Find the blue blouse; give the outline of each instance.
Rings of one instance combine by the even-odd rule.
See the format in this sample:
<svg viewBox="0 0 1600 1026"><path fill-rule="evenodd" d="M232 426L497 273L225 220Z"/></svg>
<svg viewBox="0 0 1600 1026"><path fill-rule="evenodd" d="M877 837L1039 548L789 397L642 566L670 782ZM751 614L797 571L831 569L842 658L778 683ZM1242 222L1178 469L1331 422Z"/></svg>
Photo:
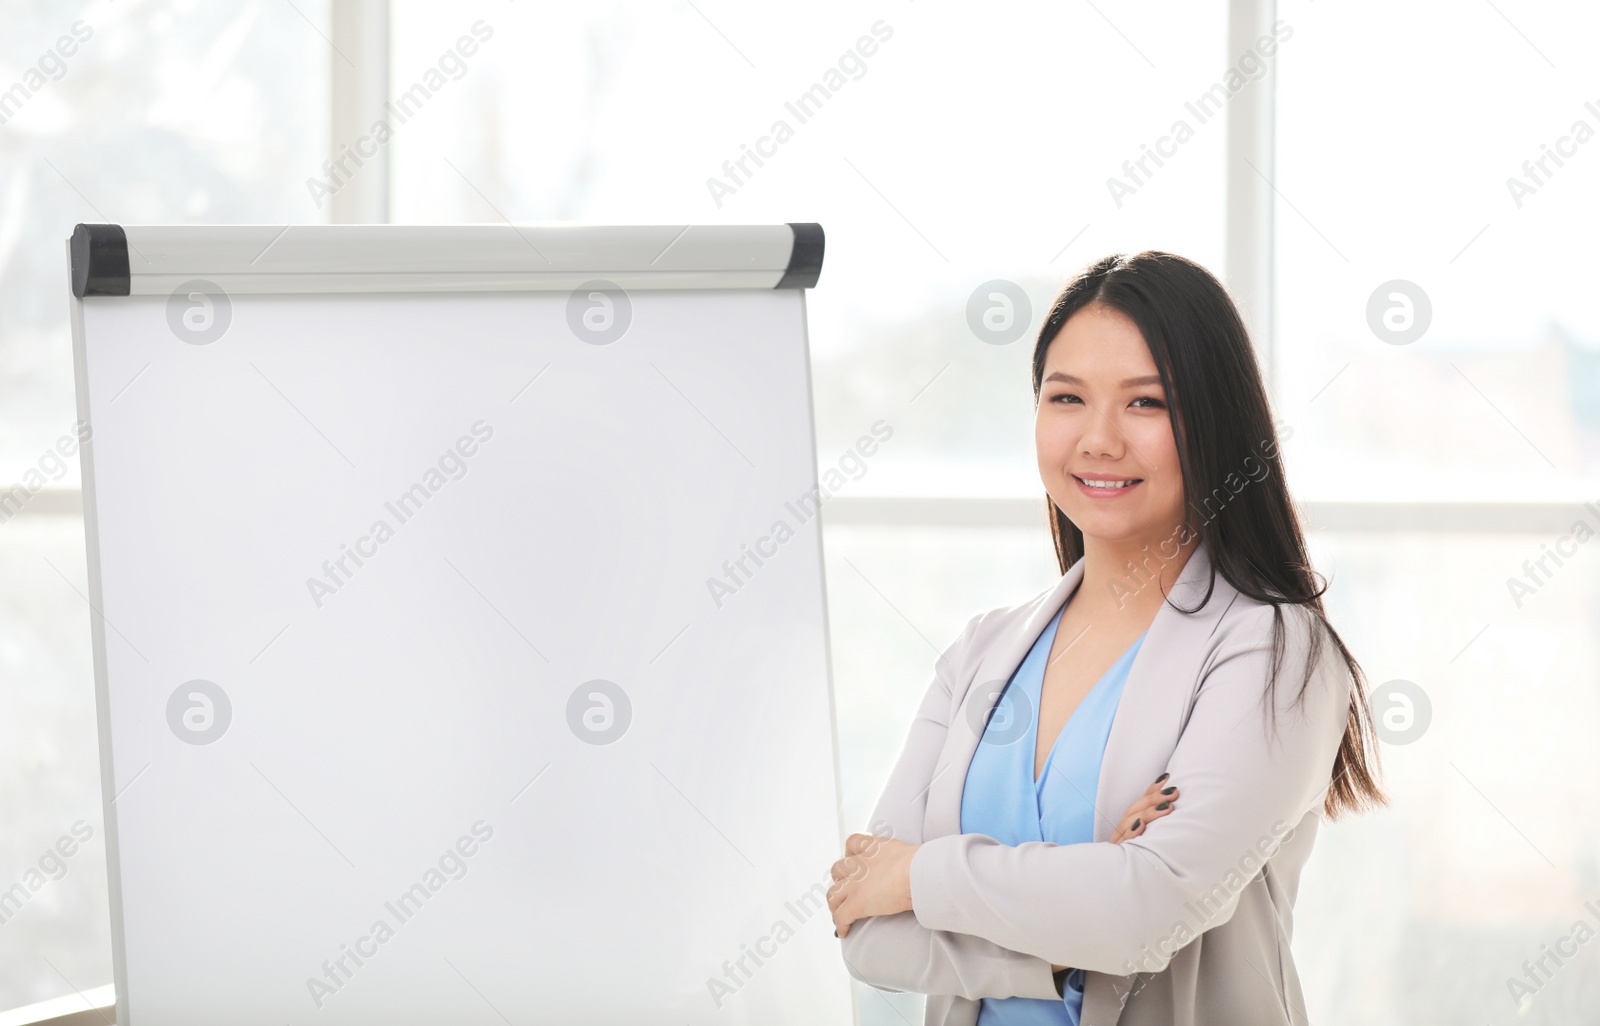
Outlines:
<svg viewBox="0 0 1600 1026"><path fill-rule="evenodd" d="M1041 841L1065 844L1094 842L1094 801L1104 749L1130 666L1145 637L1142 633L1083 698L1057 736L1037 783L1033 779L1038 740L1037 719L1044 670L1066 604L1062 605L1010 679L995 706L967 773L961 803L961 832L983 834L1010 846ZM1080 1026L1084 971L1072 967L1062 1001L1021 997L983 998L977 1026Z"/></svg>

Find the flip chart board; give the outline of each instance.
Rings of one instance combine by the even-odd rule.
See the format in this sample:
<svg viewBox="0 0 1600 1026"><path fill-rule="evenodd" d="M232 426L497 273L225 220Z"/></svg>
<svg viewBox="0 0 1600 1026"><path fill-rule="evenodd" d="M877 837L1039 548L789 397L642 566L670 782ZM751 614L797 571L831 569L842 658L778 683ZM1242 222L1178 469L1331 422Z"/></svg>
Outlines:
<svg viewBox="0 0 1600 1026"><path fill-rule="evenodd" d="M85 507L119 1023L125 1026L273 1023L848 1023L854 1014L824 895L841 840L805 313L823 258L819 225L764 226L77 226L69 245Z"/></svg>

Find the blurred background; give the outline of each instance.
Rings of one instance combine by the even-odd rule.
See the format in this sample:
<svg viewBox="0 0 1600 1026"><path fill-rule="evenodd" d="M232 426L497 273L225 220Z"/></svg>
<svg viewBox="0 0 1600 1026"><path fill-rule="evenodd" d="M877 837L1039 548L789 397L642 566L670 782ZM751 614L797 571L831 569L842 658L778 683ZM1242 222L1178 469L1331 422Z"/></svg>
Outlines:
<svg viewBox="0 0 1600 1026"><path fill-rule="evenodd" d="M1334 621L1375 688L1390 809L1324 828L1295 905L1294 954L1316 1024L1569 1023L1600 1008L1600 945L1571 941L1577 921L1600 927L1600 819L1587 808L1600 739L1596 660L1600 509L1600 320L1593 241L1600 205L1600 8L1573 0L1466 2L1119 0L761 4L721 0L553 3L283 0L7 2L0 42L0 1010L102 988L112 977L78 468L56 448L75 426L64 241L76 222L177 223L475 222L714 223L821 222L828 236L822 279L808 300L819 465L828 467L879 419L894 435L822 512L845 829L862 829L941 652L974 612L1027 599L1058 578L1033 451L1029 358L1041 315L1067 276L1104 254L1154 248L1187 255L1224 277L1247 316L1286 439L1284 455ZM922 999L855 985L862 1024L920 1023ZM74 831L82 843L25 902L2 897ZM391 138L332 168L392 100L410 106ZM1550 949L1568 953L1519 1001L1509 984ZM448 54L464 34L482 40L468 58Z"/></svg>

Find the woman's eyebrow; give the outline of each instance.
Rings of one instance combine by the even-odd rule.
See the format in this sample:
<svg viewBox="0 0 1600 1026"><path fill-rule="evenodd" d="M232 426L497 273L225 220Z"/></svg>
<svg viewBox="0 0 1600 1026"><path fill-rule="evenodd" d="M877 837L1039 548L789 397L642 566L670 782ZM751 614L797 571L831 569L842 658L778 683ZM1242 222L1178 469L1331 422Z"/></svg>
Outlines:
<svg viewBox="0 0 1600 1026"><path fill-rule="evenodd" d="M1120 387L1127 388L1141 385L1160 384L1160 375L1148 375L1126 379L1120 383ZM1074 376L1057 371L1052 373L1046 377L1045 381L1058 381L1080 386L1084 384L1082 380Z"/></svg>

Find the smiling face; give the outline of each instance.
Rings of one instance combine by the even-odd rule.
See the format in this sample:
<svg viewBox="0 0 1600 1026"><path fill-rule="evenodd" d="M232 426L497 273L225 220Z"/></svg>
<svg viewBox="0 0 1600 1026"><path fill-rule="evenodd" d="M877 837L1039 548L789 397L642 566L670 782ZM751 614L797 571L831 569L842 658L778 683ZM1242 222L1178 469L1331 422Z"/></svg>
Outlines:
<svg viewBox="0 0 1600 1026"><path fill-rule="evenodd" d="M1176 444L1156 364L1138 327L1127 315L1096 302L1079 309L1062 327L1047 349L1036 417L1036 448L1041 478L1053 502L1086 536L1116 545L1155 543L1172 535L1184 520L1184 494Z"/></svg>

